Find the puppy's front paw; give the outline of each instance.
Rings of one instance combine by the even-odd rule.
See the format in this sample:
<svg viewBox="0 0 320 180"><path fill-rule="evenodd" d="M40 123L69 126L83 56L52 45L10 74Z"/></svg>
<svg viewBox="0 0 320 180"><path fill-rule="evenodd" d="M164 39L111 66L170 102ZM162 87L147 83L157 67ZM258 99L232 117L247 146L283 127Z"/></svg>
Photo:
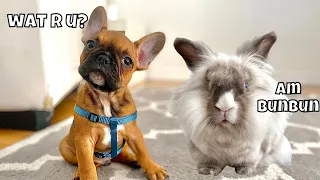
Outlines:
<svg viewBox="0 0 320 180"><path fill-rule="evenodd" d="M144 171L146 174L149 180L163 180L168 177L168 175L165 169L157 164L154 163L154 164L147 166L144 170Z"/></svg>
<svg viewBox="0 0 320 180"><path fill-rule="evenodd" d="M236 173L240 175L248 175L252 174L255 170L255 168L251 167L236 167L235 170Z"/></svg>
<svg viewBox="0 0 320 180"><path fill-rule="evenodd" d="M80 180L80 175L79 177L78 169L77 169L73 177L73 180Z"/></svg>

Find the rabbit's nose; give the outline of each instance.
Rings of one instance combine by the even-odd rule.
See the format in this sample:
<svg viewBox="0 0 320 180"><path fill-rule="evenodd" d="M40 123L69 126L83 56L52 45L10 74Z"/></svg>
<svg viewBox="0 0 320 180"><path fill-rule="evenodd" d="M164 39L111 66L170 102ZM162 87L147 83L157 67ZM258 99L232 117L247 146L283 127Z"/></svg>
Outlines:
<svg viewBox="0 0 320 180"><path fill-rule="evenodd" d="M236 104L234 100L234 96L232 92L226 92L222 94L219 98L216 104L215 105L220 111L225 112L229 110L235 106Z"/></svg>
<svg viewBox="0 0 320 180"><path fill-rule="evenodd" d="M231 107L229 108L217 108L223 113L225 113L231 109L233 108Z"/></svg>

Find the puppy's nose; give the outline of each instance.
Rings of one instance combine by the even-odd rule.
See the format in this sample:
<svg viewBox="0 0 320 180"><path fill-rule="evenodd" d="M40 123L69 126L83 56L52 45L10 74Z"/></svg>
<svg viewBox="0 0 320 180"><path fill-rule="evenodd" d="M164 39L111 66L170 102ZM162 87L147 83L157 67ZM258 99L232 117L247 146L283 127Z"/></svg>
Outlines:
<svg viewBox="0 0 320 180"><path fill-rule="evenodd" d="M106 55L102 54L103 55L99 55L96 60L98 61L96 62L106 65L111 64L111 62L110 58Z"/></svg>

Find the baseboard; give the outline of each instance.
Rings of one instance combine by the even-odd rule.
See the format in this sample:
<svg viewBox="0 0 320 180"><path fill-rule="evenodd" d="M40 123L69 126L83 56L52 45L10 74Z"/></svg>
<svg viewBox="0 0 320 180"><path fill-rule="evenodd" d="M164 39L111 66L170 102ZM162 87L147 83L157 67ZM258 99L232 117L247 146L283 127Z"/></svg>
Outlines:
<svg viewBox="0 0 320 180"><path fill-rule="evenodd" d="M50 125L51 118L52 116L52 112L48 111L30 110L32 111L18 111L4 112L0 112L0 126L1 128L12 129L26 130L37 131L42 129L45 128Z"/></svg>
<svg viewBox="0 0 320 180"><path fill-rule="evenodd" d="M62 102L68 95L72 93L78 89L78 84L77 84L71 88L61 100L52 107L52 110L38 110L16 111L4 111L0 112L0 128L19 130L21 130L38 131L47 127L51 124L52 117L54 110L54 108Z"/></svg>

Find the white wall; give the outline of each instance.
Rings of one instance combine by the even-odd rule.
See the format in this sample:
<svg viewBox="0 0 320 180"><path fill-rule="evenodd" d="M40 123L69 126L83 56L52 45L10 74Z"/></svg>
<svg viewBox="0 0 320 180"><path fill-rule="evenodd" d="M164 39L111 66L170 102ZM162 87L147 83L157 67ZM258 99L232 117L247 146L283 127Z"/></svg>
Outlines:
<svg viewBox="0 0 320 180"><path fill-rule="evenodd" d="M0 50L2 57L0 63L0 70L1 74L0 81L0 110L28 110L43 109L46 97L50 95L53 99L53 105L60 101L78 82L81 78L77 70L80 60L80 56L83 46L81 42L82 30L79 28L74 29L66 27L58 28L9 28L7 22L7 13L59 13L64 16L68 13L85 13L89 16L93 9L97 6L101 5L106 7L107 0L58 0L54 1L40 0L19 1L15 0L2 2L0 21L2 23L0 36L1 36Z"/></svg>
<svg viewBox="0 0 320 180"><path fill-rule="evenodd" d="M222 51L233 52L233 46L237 45L247 33L247 28L240 28L249 26L245 16L245 10L241 7L244 1L231 1L234 3L228 3L229 1L222 0L208 1L202 0L198 1L186 0L188 1L178 0L170 3L170 0L166 0L156 4L156 1L151 1L149 7L157 7L152 12L156 17L149 17L148 21L149 25L154 31L161 30L165 32L167 37L167 42L163 51L150 71L150 79L186 80L190 73L181 57L178 55L173 46L174 39L177 37L182 37L194 40L201 40L205 42L216 51ZM228 5L227 9L222 7Z"/></svg>
<svg viewBox="0 0 320 180"><path fill-rule="evenodd" d="M67 27L63 28L45 28L40 30L42 51L42 60L43 58L46 80L46 85L49 95L53 97L53 103L55 104L63 98L81 79L77 69L80 63L80 57L83 47L81 40L83 30L79 28L70 28ZM85 0L58 0L54 1L38 0L38 6L39 12L52 13L58 12L64 16L68 13L86 13L89 19L90 14L95 7L101 5L106 7L107 1L105 0L93 0L89 1Z"/></svg>
<svg viewBox="0 0 320 180"><path fill-rule="evenodd" d="M144 36L150 33L151 33L148 28L143 16L147 15L146 14L141 12L134 12L135 10L143 8L145 10L146 6L141 4L141 0L134 1L130 0L110 0L109 2L113 4L114 2L117 6L118 4L119 12L118 19L120 20L124 20L125 22L126 36L133 42L138 40ZM134 85L134 84L142 82L146 80L148 71L136 71L133 75L133 76L129 84L130 85ZM152 62L151 67L153 64Z"/></svg>
<svg viewBox="0 0 320 180"><path fill-rule="evenodd" d="M7 14L11 13L34 12L38 11L36 3L30 3L30 1L11 1L3 1L1 4L0 20L1 24L0 29L0 52L1 56L0 65L0 110L8 110L15 109L17 110L31 108L39 108L43 103L43 99L40 97L44 97L46 93L44 88L44 80L41 58L41 47L39 33L39 29L35 28L36 29L8 28Z"/></svg>
<svg viewBox="0 0 320 180"><path fill-rule="evenodd" d="M263 1L259 1L249 0L245 7L250 7L249 14L247 14L251 17L252 27L255 33L262 33L266 29L275 29L278 35L278 40L271 55L271 63L275 66L276 70L275 75L281 79L288 81L299 81L308 84L320 84L320 75L319 71L320 63L320 55L319 51L320 47L320 19L319 21L320 13L320 1L313 0L309 1L291 0L285 0L279 1L275 0Z"/></svg>
<svg viewBox="0 0 320 180"><path fill-rule="evenodd" d="M275 75L279 80L286 81L299 81L306 84L320 84L320 73L318 73L318 68L320 64L319 44L320 40L320 1L281 0L283 1L271 0L267 1L249 0L200 0L196 1L192 0L137 0L133 1L129 0L118 0L121 9L120 13L130 19L134 19L144 23L146 28L150 31L162 31L166 33L167 38L167 42L163 51L152 65L148 72L148 77L152 79L185 80L190 74L181 58L175 51L173 47L173 42L176 37L183 37L195 40L201 40L205 42L215 50L231 53L244 41L271 31L275 30L278 35L278 40L272 50L270 57L270 62L276 69Z"/></svg>
<svg viewBox="0 0 320 180"><path fill-rule="evenodd" d="M146 28L145 24L141 21L137 19L133 18L128 18L130 19L125 19L125 26L126 36L133 42L140 39L142 37L146 35ZM146 77L146 72L144 71L135 71L129 84L129 85L133 85L144 81ZM124 17L123 16L119 16L119 18L124 19Z"/></svg>

